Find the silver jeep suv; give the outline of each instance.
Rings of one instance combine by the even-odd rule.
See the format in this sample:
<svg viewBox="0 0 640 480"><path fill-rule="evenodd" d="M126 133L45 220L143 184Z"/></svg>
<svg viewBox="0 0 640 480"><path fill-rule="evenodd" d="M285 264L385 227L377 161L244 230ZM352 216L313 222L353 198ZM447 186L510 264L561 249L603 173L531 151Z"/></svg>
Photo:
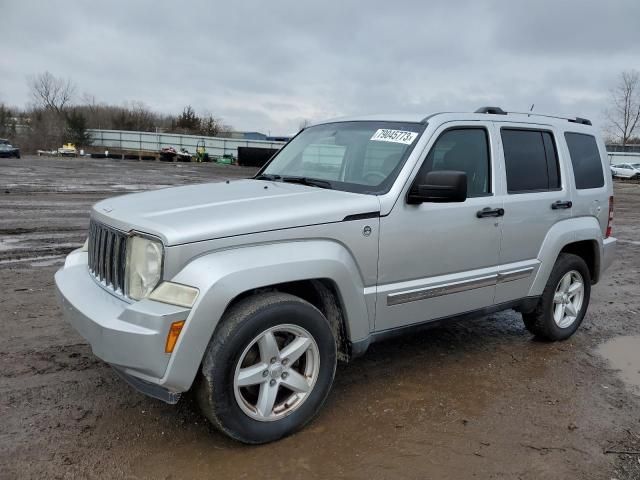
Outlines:
<svg viewBox="0 0 640 480"><path fill-rule="evenodd" d="M612 261L616 240L612 236L613 195L604 146L588 120L503 112L497 107L484 107L473 113L440 113L426 117L385 115L328 121L301 130L253 179L187 186L111 198L93 206L87 245L71 253L55 277L61 303L70 322L91 345L93 352L141 392L170 403L178 402L181 393L193 389L205 415L222 431L241 442L260 443L276 440L304 426L319 411L329 392L338 360L348 360L364 353L371 343L435 321L511 309L521 312L526 328L541 339L564 340L574 333L585 316L592 288Z"/></svg>

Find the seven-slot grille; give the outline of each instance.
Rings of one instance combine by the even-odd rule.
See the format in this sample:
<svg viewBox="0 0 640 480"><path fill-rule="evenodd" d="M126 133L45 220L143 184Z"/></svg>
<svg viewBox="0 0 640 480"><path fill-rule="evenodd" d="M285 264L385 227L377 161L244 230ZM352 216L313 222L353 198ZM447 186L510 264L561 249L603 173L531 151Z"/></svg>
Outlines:
<svg viewBox="0 0 640 480"><path fill-rule="evenodd" d="M88 245L88 264L90 272L103 284L121 294L124 294L125 288L125 271L127 244L127 235L124 233L96 222L92 220L90 223Z"/></svg>

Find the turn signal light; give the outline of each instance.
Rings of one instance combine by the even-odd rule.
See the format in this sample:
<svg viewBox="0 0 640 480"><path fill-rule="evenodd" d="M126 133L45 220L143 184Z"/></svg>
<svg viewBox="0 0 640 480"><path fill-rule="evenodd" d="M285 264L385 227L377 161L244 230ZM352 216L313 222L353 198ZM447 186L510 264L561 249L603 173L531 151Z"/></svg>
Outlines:
<svg viewBox="0 0 640 480"><path fill-rule="evenodd" d="M172 353L174 349L177 342L178 338L185 323L185 320L181 321L173 322L170 327L165 346L165 353Z"/></svg>

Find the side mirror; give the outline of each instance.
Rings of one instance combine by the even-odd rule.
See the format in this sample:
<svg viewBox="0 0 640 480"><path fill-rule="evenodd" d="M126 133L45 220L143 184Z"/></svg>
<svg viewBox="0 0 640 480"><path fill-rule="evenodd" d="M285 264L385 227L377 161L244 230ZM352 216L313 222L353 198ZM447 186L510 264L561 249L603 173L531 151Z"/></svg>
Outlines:
<svg viewBox="0 0 640 480"><path fill-rule="evenodd" d="M418 204L426 202L444 203L447 202L464 202L467 197L467 176L465 172L459 171L429 171L421 184L414 183L411 188L407 199L407 203L412 204Z"/></svg>

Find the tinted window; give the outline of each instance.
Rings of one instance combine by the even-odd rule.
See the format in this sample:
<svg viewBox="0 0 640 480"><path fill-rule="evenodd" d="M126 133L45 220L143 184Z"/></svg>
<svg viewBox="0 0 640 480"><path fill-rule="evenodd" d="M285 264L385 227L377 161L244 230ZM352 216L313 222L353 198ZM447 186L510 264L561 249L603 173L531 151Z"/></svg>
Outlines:
<svg viewBox="0 0 640 480"><path fill-rule="evenodd" d="M601 160L595 138L590 135L566 132L565 136L567 143L573 168L574 176L577 189L581 189L598 188L604 186L604 179Z"/></svg>
<svg viewBox="0 0 640 480"><path fill-rule="evenodd" d="M502 129L501 134L505 160L508 192L513 193L531 191L543 191L560 188L560 178L557 153L551 132L543 131L508 129Z"/></svg>
<svg viewBox="0 0 640 480"><path fill-rule="evenodd" d="M419 175L422 179L429 171L438 170L449 170L462 171L467 174L468 190L469 197L486 195L490 193L490 182L489 178L490 166L489 148L486 130L482 128L460 128L446 131L439 137L426 158L420 171Z"/></svg>

